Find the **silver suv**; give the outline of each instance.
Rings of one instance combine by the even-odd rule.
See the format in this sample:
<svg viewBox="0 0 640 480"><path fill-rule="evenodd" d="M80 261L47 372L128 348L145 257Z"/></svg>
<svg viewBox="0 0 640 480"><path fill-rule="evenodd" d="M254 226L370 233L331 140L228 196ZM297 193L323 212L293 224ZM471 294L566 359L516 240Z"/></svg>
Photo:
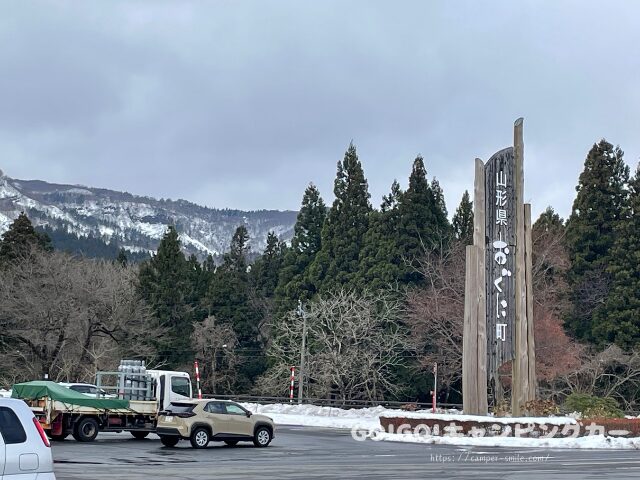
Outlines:
<svg viewBox="0 0 640 480"><path fill-rule="evenodd" d="M27 478L41 480L55 480L51 450L48 439L42 427L24 401L15 399L0 398L0 478L4 480L19 480Z"/></svg>

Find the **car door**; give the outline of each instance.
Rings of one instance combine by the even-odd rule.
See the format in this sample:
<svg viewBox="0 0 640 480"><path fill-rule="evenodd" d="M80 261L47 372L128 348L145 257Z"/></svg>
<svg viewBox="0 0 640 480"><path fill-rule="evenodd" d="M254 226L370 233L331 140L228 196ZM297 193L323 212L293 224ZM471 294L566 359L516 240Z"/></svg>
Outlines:
<svg viewBox="0 0 640 480"><path fill-rule="evenodd" d="M37 453L28 440L27 434L17 414L10 407L0 406L0 433L3 439L4 461L4 470L2 478L7 479L18 478L21 480L30 480L36 478L39 461Z"/></svg>
<svg viewBox="0 0 640 480"><path fill-rule="evenodd" d="M250 417L247 416L248 412L239 405L232 403L225 403L226 413L226 422L229 434L247 436L253 436L253 422Z"/></svg>
<svg viewBox="0 0 640 480"><path fill-rule="evenodd" d="M0 434L0 480L1 480L5 477L3 477L5 466L6 456L5 449L5 445L3 437L1 433Z"/></svg>
<svg viewBox="0 0 640 480"><path fill-rule="evenodd" d="M206 421L212 427L213 435L215 436L219 434L226 434L229 429L229 425L227 423L227 417L224 403L219 401L212 401L207 403L203 409Z"/></svg>

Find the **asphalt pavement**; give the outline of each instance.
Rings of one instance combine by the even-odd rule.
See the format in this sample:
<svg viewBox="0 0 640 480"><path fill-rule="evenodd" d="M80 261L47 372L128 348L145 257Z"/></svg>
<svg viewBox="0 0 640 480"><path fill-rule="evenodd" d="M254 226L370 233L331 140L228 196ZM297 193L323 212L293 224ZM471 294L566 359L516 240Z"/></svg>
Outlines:
<svg viewBox="0 0 640 480"><path fill-rule="evenodd" d="M307 427L281 427L277 428L275 441L268 447L260 449L248 443L230 447L220 443L213 443L205 450L192 449L188 441L183 441L175 448L163 447L154 434L143 440L135 440L128 434L100 434L94 443L79 443L71 439L52 444L57 480L118 479L170 479L193 480L216 479L316 479L332 478L349 479L510 479L623 479L640 478L640 450L557 450L522 448L494 448L462 447L354 440L348 431Z"/></svg>

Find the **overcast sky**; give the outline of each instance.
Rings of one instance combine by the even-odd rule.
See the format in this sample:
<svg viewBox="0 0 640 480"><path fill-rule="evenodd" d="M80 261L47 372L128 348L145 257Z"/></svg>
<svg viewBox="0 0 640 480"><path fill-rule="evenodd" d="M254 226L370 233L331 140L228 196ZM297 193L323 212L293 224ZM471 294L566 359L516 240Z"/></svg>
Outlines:
<svg viewBox="0 0 640 480"><path fill-rule="evenodd" d="M336 167L351 139L356 144L376 207L396 177L405 186L415 155L423 154L429 175L439 178L451 213L465 189L472 189L474 157L487 158L513 141L513 120L525 117L526 200L532 202L535 215L551 204L564 216L569 214L578 176L589 148L602 137L623 148L627 163L634 168L640 156L640 2L630 1L325 1L160 1L59 1L43 2L0 0L0 168L11 177L95 186L160 197L183 198L212 207L298 209L305 186L314 181L329 204Z"/></svg>

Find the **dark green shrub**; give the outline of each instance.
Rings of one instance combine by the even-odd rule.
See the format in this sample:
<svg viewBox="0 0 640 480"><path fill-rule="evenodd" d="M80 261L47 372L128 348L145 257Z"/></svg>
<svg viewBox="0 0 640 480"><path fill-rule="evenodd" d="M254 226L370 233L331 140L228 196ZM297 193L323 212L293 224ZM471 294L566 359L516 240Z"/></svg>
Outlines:
<svg viewBox="0 0 640 480"><path fill-rule="evenodd" d="M620 409L616 400L607 396L603 398L581 393L573 393L567 397L563 405L563 410L567 413L577 412L581 413L583 417L620 418L624 418L624 412Z"/></svg>

